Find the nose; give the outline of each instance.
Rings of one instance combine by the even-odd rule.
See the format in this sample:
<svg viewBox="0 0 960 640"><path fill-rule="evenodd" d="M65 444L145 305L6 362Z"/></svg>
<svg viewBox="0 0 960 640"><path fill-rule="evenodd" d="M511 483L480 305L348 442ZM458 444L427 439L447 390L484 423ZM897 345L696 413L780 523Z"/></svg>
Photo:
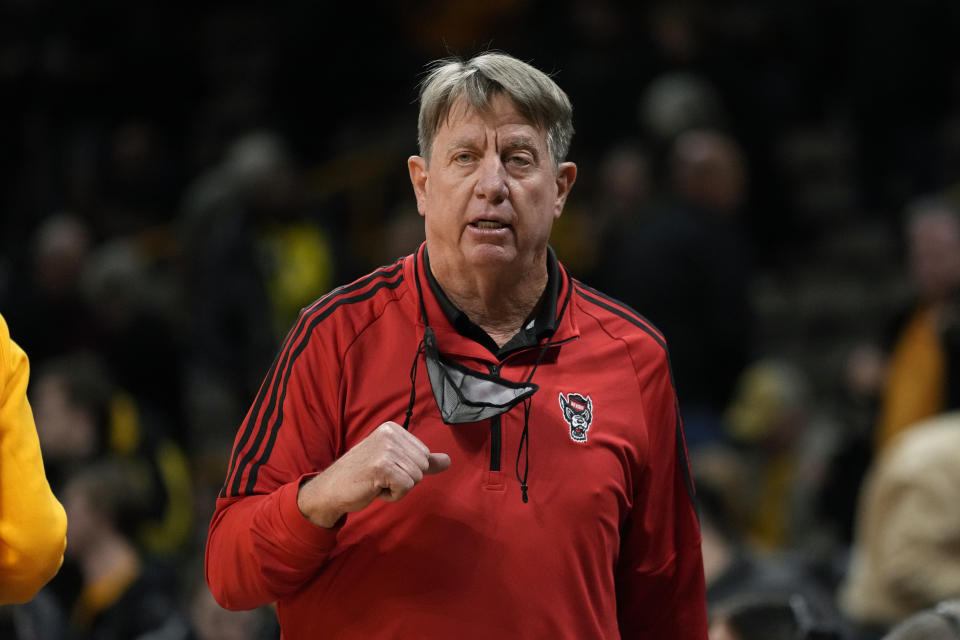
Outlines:
<svg viewBox="0 0 960 640"><path fill-rule="evenodd" d="M504 201L509 195L509 190L506 179L506 171L499 157L492 154L484 159L479 169L479 173L474 192L478 198L487 200L492 204L498 204Z"/></svg>

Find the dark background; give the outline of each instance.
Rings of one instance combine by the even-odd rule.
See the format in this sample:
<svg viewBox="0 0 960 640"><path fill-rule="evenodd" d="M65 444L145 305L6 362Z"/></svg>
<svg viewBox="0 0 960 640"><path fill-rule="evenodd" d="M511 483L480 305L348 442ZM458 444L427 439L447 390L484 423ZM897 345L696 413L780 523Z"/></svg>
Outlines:
<svg viewBox="0 0 960 640"><path fill-rule="evenodd" d="M181 571L177 598L186 602L199 578L199 554L235 430L298 307L415 247L421 233L404 160L416 151L417 84L428 61L501 49L550 73L572 99L576 132L569 158L579 164L579 179L553 239L560 258L575 275L603 289L617 289L619 275L610 275L609 235L589 232L609 196L602 169L614 150L630 144L645 161L646 192L636 218L670 200L669 156L678 132L699 126L720 132L742 148L747 177L745 199L733 217L744 259L740 291L750 308L748 337L705 424L685 388L696 374L679 372L679 396L692 425L710 429L732 398L737 375L748 362L772 358L785 362L805 381L807 416L826 416L834 455L850 432L851 356L865 349L881 363L896 316L911 296L903 252L902 217L910 202L925 196L955 198L960 175L960 3L950 1L764 0L620 3L607 0L530 0L354 2L138 2L5 0L0 8L0 311L33 361L36 381L49 366L79 352L96 357L112 389L130 393L159 436L175 442L188 458L195 517L188 537L170 554ZM806 511L839 559L848 547L855 485L838 508ZM680 121L674 130L643 115L665 79L680 84L681 103L659 111ZM230 164L231 148L251 132L260 136L245 161L269 158L264 169L241 170ZM722 301L689 310L703 325L725 310ZM290 262L296 237L309 238L303 263ZM802 549L789 535L777 543L780 553ZM54 586L68 601L70 585ZM287 292L282 275L295 273ZM685 298L705 297L694 287Z"/></svg>

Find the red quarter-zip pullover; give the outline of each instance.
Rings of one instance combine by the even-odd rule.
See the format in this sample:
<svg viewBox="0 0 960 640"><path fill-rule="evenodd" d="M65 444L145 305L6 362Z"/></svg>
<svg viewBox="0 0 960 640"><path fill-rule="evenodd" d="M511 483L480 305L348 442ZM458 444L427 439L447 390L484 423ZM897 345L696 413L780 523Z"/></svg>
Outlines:
<svg viewBox="0 0 960 640"><path fill-rule="evenodd" d="M228 475L210 527L206 559L207 581L220 604L240 610L274 602L286 640L313 638L610 639L702 640L707 637L703 571L700 541L678 411L663 336L634 311L570 278L561 267L560 300L571 297L533 380L540 388L532 399L529 421L529 503L522 502L515 468L524 418L522 404L490 421L449 426L442 422L420 358L411 431L433 451L450 454L451 469L425 479L398 503L376 501L329 530L312 525L297 508L297 490L304 476L322 471L386 420L401 423L411 394L410 368L424 331L415 278L425 279L421 251L328 294L304 310L286 339L236 438ZM541 348L516 350L499 359L477 342L455 331L428 286L422 286L425 307L441 352L479 371L493 371L510 380L526 380Z"/></svg>

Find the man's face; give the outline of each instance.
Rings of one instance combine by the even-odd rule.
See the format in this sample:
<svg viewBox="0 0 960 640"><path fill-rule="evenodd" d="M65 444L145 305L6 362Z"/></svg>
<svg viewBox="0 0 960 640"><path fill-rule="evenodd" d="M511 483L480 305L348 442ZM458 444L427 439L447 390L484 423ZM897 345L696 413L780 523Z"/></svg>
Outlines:
<svg viewBox="0 0 960 640"><path fill-rule="evenodd" d="M547 145L546 134L521 116L507 97L497 94L491 99L491 113L479 114L460 99L455 102L448 117L436 133L428 163L421 157L411 157L408 163L420 214L424 216L426 237L434 270L454 274L469 271L510 269L522 273L545 258L545 251L553 221L561 214L564 203L576 176L576 166L563 162L555 172Z"/></svg>

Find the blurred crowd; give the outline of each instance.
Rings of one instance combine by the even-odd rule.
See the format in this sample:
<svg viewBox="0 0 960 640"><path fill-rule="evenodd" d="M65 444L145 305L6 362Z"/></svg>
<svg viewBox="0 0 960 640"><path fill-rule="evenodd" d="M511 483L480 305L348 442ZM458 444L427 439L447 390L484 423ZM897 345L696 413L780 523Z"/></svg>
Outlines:
<svg viewBox="0 0 960 640"><path fill-rule="evenodd" d="M256 4L11 0L0 4L0 86L5 97L0 137L0 311L32 362L30 394L49 478L69 517L67 560L58 577L29 604L0 610L0 636L18 638L276 639L271 611L224 612L203 584L202 548L236 430L297 311L330 289L415 249L424 234L406 174L405 158L416 152L416 84L428 60L500 48L551 73L572 98L576 132L570 156L581 171L551 244L574 276L638 309L667 336L698 491L709 597L717 638L835 637L876 640L915 613L952 610L942 601L960 597L960 464L960 311L960 48L960 4L947 0L911 2L710 0L626 3L609 0L521 0Z"/></svg>

